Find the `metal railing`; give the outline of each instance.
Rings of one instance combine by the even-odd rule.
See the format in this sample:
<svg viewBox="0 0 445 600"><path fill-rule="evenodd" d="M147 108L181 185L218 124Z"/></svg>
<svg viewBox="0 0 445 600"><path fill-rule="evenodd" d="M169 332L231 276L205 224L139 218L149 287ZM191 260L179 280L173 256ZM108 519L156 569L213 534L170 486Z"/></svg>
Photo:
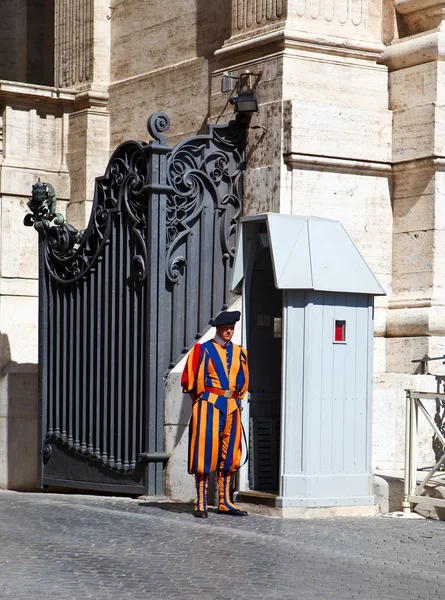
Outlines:
<svg viewBox="0 0 445 600"><path fill-rule="evenodd" d="M445 507L445 498L439 498L422 495L425 491L426 486L444 465L445 461L445 438L442 425L443 417L440 413L440 407L445 408L445 393L438 393L419 392L412 390L406 390L406 417L405 440L405 471L404 500L402 504L403 512L410 512L413 503L425 506L436 506ZM433 448L435 453L436 463L432 468L428 467L428 472L421 482L417 484L418 458L418 445L419 411L433 431ZM435 400L435 413L433 417L423 403L428 400Z"/></svg>

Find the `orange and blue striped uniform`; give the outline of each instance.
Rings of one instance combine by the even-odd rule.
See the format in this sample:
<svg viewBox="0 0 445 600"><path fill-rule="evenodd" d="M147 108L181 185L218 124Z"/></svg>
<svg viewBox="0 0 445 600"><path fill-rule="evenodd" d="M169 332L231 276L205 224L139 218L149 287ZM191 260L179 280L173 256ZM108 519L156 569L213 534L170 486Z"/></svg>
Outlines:
<svg viewBox="0 0 445 600"><path fill-rule="evenodd" d="M212 340L201 344L196 344L189 356L181 380L183 391L190 394L193 401L192 414L189 431L189 446L188 469L190 473L195 475L197 490L197 510L207 510L207 496L208 474L217 471L220 495L219 510L229 510L235 507L230 500L231 475L241 465L242 445L242 433L240 404L248 388L248 376L247 353L245 349L231 342L224 348ZM231 392L233 397L226 397L222 392Z"/></svg>

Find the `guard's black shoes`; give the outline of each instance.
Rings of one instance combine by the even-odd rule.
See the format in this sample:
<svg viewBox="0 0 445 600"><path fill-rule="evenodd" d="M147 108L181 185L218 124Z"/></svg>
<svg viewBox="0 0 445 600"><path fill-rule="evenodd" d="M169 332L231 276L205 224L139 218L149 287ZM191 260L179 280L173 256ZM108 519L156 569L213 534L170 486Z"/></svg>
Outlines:
<svg viewBox="0 0 445 600"><path fill-rule="evenodd" d="M234 516L239 516L241 517L248 516L248 512L243 510L238 509L234 509L228 510L224 510L218 509L218 514Z"/></svg>
<svg viewBox="0 0 445 600"><path fill-rule="evenodd" d="M208 518L208 513L207 511L195 510L194 513L193 513L196 518Z"/></svg>

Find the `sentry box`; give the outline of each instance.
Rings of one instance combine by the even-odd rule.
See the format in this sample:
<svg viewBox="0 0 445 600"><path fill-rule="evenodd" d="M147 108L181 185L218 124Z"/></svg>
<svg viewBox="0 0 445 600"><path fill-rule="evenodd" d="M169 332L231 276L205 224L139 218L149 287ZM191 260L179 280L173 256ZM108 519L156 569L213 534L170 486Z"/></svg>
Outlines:
<svg viewBox="0 0 445 600"><path fill-rule="evenodd" d="M270 503L277 507L302 507L367 506L375 504L371 475L371 402L373 335L373 297L385 293L339 221L268 213L242 218L237 248L232 283L233 291L244 294L243 340L248 349L251 381L249 399L243 412L244 426L249 432L250 461L240 472L238 500Z"/></svg>

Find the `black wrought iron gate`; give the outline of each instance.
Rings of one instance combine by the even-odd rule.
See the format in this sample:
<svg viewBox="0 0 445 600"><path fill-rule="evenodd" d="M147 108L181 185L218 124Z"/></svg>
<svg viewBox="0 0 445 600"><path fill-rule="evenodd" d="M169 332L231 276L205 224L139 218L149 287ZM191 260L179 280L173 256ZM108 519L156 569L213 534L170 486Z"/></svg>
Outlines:
<svg viewBox="0 0 445 600"><path fill-rule="evenodd" d="M171 149L163 134L170 127L167 115L158 112L148 120L148 130L154 139L151 143L127 142L118 147L110 159L105 176L97 179L91 217L87 230L78 232L55 213L55 198L51 185L39 183L34 188L25 225L34 225L40 236L40 358L40 484L159 496L163 494L163 467L168 458L164 451L164 376L207 328L209 319L228 304L228 289L234 253L237 225L241 214L242 176L244 165L244 125L237 121L209 128L208 134L188 139Z"/></svg>

